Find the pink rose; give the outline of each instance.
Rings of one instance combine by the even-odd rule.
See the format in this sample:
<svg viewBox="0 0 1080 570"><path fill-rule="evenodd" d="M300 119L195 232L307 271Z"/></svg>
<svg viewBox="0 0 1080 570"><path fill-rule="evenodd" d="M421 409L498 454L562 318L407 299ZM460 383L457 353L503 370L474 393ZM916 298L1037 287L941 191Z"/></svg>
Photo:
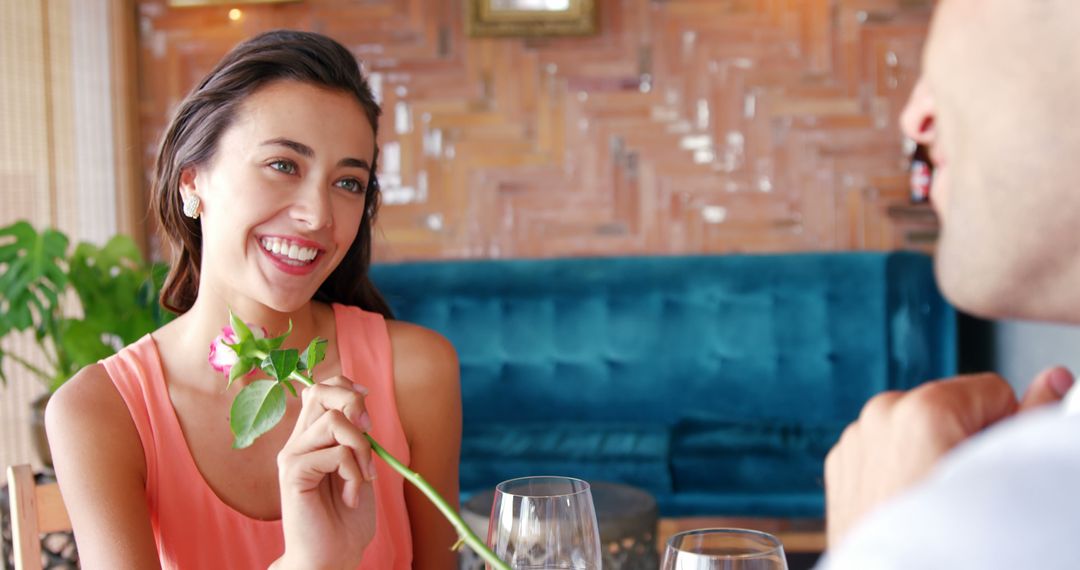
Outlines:
<svg viewBox="0 0 1080 570"><path fill-rule="evenodd" d="M222 329L222 334L216 337L210 346L208 359L211 366L218 372L228 375L233 365L237 364L238 358L234 350L226 345L238 343L238 339L232 327L228 325ZM255 338L263 339L268 337L268 333L263 327L257 327L249 325L252 333ZM248 374L255 374L254 369Z"/></svg>

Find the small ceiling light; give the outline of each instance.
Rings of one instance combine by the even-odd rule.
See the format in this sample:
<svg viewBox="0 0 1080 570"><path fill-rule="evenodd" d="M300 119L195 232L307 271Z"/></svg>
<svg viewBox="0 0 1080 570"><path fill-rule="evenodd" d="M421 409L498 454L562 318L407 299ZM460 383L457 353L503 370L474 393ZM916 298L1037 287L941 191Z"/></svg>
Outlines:
<svg viewBox="0 0 1080 570"><path fill-rule="evenodd" d="M229 9L228 16L231 21L239 21L243 16L243 11L237 8Z"/></svg>

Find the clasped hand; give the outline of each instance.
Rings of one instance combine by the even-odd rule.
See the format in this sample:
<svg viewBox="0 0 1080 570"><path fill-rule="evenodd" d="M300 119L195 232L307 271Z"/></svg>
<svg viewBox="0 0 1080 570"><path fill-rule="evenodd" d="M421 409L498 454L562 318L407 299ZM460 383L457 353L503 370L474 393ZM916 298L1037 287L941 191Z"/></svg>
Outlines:
<svg viewBox="0 0 1080 570"><path fill-rule="evenodd" d="M372 426L364 404L365 391L341 375L303 389L301 411L290 437L277 457L282 506L282 521L286 551L274 568L358 568L365 548L375 535L375 500L371 482L375 477L375 468L370 447L363 433Z"/></svg>
<svg viewBox="0 0 1080 570"><path fill-rule="evenodd" d="M892 391L877 395L866 404L857 420L848 427L825 459L828 537L830 547L836 546L856 522L876 507L925 478L944 455L965 440L986 428L1019 412L1060 400L1073 384L1073 376L1065 368L1054 367L1040 373L1019 402L1010 385L1000 376L990 373L969 375L927 383L907 392Z"/></svg>

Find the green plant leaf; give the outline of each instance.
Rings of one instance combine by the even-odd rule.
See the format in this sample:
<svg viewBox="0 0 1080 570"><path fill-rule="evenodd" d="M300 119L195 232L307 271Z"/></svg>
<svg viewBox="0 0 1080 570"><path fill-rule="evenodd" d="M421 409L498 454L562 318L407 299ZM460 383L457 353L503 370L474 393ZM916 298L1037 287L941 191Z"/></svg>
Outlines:
<svg viewBox="0 0 1080 570"><path fill-rule="evenodd" d="M59 349L67 355L69 364L67 368L73 373L82 368L109 356L115 352L114 348L105 344L103 337L107 331L103 331L92 323L79 319L63 319L60 324L57 336L60 343ZM62 374L68 370L57 372Z"/></svg>
<svg viewBox="0 0 1080 570"><path fill-rule="evenodd" d="M288 325L288 330L284 333L276 337L261 339L255 339L255 345L258 349L268 353L281 347L285 340L291 333L293 329L293 324L290 318Z"/></svg>
<svg viewBox="0 0 1080 570"><path fill-rule="evenodd" d="M4 310L0 312L0 318L8 327L23 331L35 325L35 320L27 307L30 303L46 307L39 319L46 319L52 316L54 307L59 303L58 294L68 285L64 266L68 240L62 233L47 228L39 234L28 222L20 221L0 229L0 305Z"/></svg>
<svg viewBox="0 0 1080 570"><path fill-rule="evenodd" d="M289 390L293 397L299 397L299 396L291 380L285 380L280 382L284 386Z"/></svg>
<svg viewBox="0 0 1080 570"><path fill-rule="evenodd" d="M300 369L308 371L310 375L315 367L324 360L327 346L327 340L316 337L312 340L308 346L300 356Z"/></svg>
<svg viewBox="0 0 1080 570"><path fill-rule="evenodd" d="M230 310L229 314L230 324L238 340L241 344L246 340L250 341L254 339L254 336L250 329L244 321L238 317Z"/></svg>
<svg viewBox="0 0 1080 570"><path fill-rule="evenodd" d="M143 266L145 265L142 255L135 241L129 236L120 234L112 237L101 250L104 259L111 265L126 263L130 263L132 267Z"/></svg>
<svg viewBox="0 0 1080 570"><path fill-rule="evenodd" d="M295 349L281 349L272 351L260 364L261 368L270 376L280 381L285 381L297 368L299 361L299 351Z"/></svg>
<svg viewBox="0 0 1080 570"><path fill-rule="evenodd" d="M248 447L258 437L276 426L284 415L286 407L284 391L279 382L272 380L258 380L247 386L238 394L233 403L230 415L230 427L234 436L233 448L240 449Z"/></svg>
<svg viewBox="0 0 1080 570"><path fill-rule="evenodd" d="M69 239L62 232L46 228L39 232L25 220L0 228L0 340L15 331L33 330L35 339L49 362L36 374L55 387L70 378L79 368L113 353L119 344L129 344L171 320L172 314L162 309L157 301L167 270L166 264L147 264L134 240L127 236L116 235L103 247L84 242L76 245L69 255ZM78 305L65 307L70 289L78 296ZM12 351L5 362L26 362L23 356ZM76 311L83 315L79 323L65 317Z"/></svg>
<svg viewBox="0 0 1080 570"><path fill-rule="evenodd" d="M244 376L251 372L258 363L257 359L249 357L238 358L237 362L230 370L229 377L226 389L231 388L231 386L235 380Z"/></svg>

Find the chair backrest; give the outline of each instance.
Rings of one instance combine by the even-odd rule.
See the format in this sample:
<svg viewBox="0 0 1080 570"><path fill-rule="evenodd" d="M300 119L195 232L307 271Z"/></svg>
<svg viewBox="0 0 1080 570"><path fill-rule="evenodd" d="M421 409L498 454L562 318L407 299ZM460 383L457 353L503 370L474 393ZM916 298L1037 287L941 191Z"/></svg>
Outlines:
<svg viewBox="0 0 1080 570"><path fill-rule="evenodd" d="M53 483L37 485L32 469L28 464L9 466L7 474L10 503L15 565L16 570L42 569L41 535L46 533L71 530L72 526L57 484Z"/></svg>

